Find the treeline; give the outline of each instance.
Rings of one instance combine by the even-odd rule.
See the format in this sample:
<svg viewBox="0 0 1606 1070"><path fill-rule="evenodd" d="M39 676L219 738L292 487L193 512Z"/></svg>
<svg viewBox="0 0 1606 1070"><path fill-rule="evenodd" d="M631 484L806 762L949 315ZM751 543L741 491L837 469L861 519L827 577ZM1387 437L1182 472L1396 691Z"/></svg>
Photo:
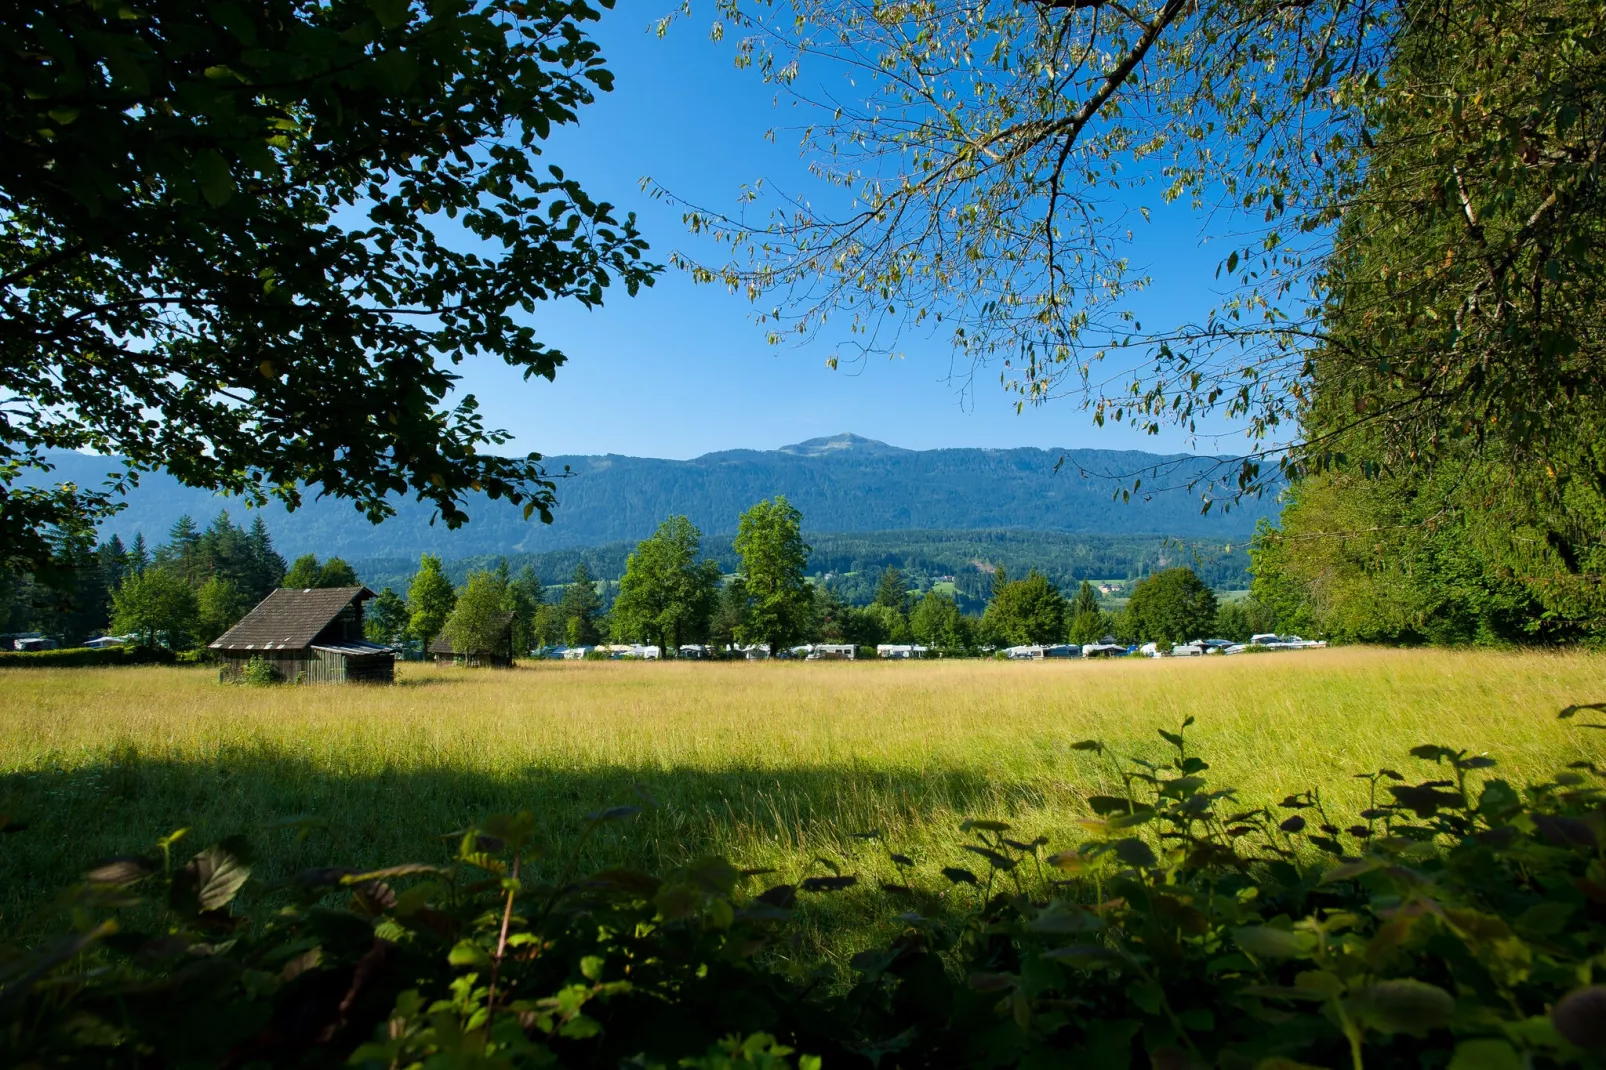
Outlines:
<svg viewBox="0 0 1606 1070"><path fill-rule="evenodd" d="M439 557L427 554L405 585L405 599L388 586L370 606L366 617L371 639L421 650L443 633L457 652L493 650L511 629L512 647L519 655L544 646L587 646L605 642L654 644L672 658L683 644L709 644L718 649L764 644L774 651L805 643L917 643L956 655L1019 644L1090 643L1109 637L1124 642L1178 642L1211 636L1241 641L1270 624L1259 602L1221 604L1212 588L1192 569L1180 565L1138 580L1124 606L1106 602L1093 584L1082 580L1069 598L1045 573L1031 569L1018 579L999 566L986 575L988 587L981 611L967 614L956 596L928 585L922 589L893 564L880 569L866 604L850 604L830 583L811 580L809 571L818 567L801 531L802 514L782 496L755 504L740 517L733 546L738 562L729 574L703 547L703 535L685 516L672 516L628 554L610 606L602 597L607 588L582 557L561 589L548 588L528 561L515 574L506 558L473 570L454 588Z"/></svg>
<svg viewBox="0 0 1606 1070"><path fill-rule="evenodd" d="M887 567L897 568L919 594L946 578L953 577L954 595L966 613L981 613L990 597L991 569L998 566L1017 576L1035 568L1057 586L1068 591L1084 580L1133 581L1178 565L1188 566L1210 586L1219 590L1248 588L1250 582L1248 544L1186 542L1159 536L1082 534L1024 531L918 531L806 534L811 547L807 571L816 582L828 585L842 602L863 608L873 602L879 575ZM606 605L610 605L636 543L616 543L598 547L576 548L541 553L470 557L445 561L445 572L460 584L470 572L494 569L505 559L515 571L528 565L545 586L569 584L578 565L584 562ZM405 590L416 563L383 557L353 562L370 586ZM702 540L703 553L729 576L741 568L733 536L708 536Z"/></svg>
<svg viewBox="0 0 1606 1070"><path fill-rule="evenodd" d="M1300 478L1288 491L1279 527L1263 529L1254 552L1255 592L1283 621L1346 641L1455 644L1606 642L1606 333L1602 327L1606 203L1601 182L1606 76L1600 3L1555 2L1449 6L1430 17L1406 20L1384 84L1396 87L1377 115L1365 181L1336 231L1321 343L1308 354L1311 390L1301 410Z"/></svg>
<svg viewBox="0 0 1606 1070"><path fill-rule="evenodd" d="M115 533L100 543L62 538L59 557L68 564L66 584L48 585L23 572L0 577L0 604L6 632L46 634L71 647L103 634L132 635L143 645L162 645L178 651L206 644L231 627L255 604L286 580L286 565L260 516L242 528L224 510L203 530L187 515L175 522L165 543L149 549L141 532L127 545ZM348 565L340 575L355 577Z"/></svg>
<svg viewBox="0 0 1606 1070"><path fill-rule="evenodd" d="M243 528L222 511L204 530L183 516L154 550L138 535L126 546L118 536L63 552L76 566L71 584L60 590L12 576L4 586L5 631L45 633L70 646L104 633L178 651L205 647L274 589L368 585L380 591L364 613L369 637L419 657L443 634L457 650L488 650L506 645L519 654L551 646L587 646L606 641L655 643L669 650L688 643L736 646L768 642L775 649L810 641L860 644L914 642L955 653L1023 643L1172 640L1208 635L1239 639L1267 624L1263 612L1216 604L1210 576L1239 580L1228 559L1242 548L1210 547L1215 557L1159 539L1118 536L1099 541L1047 532L904 532L815 536L822 549L804 541L801 514L781 496L744 512L735 538L708 540L684 517L672 517L650 538L629 547L447 563L426 553L414 571L360 575L350 562L307 554L286 565L260 516ZM1183 574L1199 605L1178 623L1160 624L1146 616L1144 592L1169 591ZM1151 572L1130 588L1136 610L1106 599L1078 573L1135 573L1136 554L1147 554ZM542 574L561 560L570 567L555 583ZM1058 563L1036 567L1036 553ZM1185 559L1195 567L1161 567Z"/></svg>

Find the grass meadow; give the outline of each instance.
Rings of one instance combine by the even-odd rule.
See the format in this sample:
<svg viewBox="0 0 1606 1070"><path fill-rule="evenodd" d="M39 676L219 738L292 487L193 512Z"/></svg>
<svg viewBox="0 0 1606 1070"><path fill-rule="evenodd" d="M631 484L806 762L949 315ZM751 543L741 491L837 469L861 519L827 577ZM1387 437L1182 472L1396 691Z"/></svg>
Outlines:
<svg viewBox="0 0 1606 1070"><path fill-rule="evenodd" d="M722 853L739 866L779 870L774 883L824 871L823 857L871 886L816 901L804 930L804 958L851 953L854 931L896 912L872 883L895 877L888 848L916 858L918 884L947 889L940 867L962 863L957 825L965 817L1004 818L1026 838L1044 833L1054 849L1075 843L1087 796L1113 789L1108 768L1070 744L1093 736L1130 755L1161 757L1157 731L1196 716L1189 743L1210 762L1214 786L1235 786L1247 809L1311 787L1347 816L1366 804L1356 773L1390 765L1415 778L1430 770L1405 752L1426 741L1492 754L1513 783L1535 780L1573 761L1606 757L1606 734L1556 719L1561 706L1606 700L1606 658L1601 655L1340 649L1255 657L1078 663L536 663L506 672L402 665L396 687L251 688L219 685L212 669L0 670L0 811L27 828L0 838L0 933L35 933L51 924L52 896L96 858L148 849L159 836L186 826L188 851L238 831L255 841L258 889L308 866L442 860L445 834L498 810L533 810L552 849L545 876L555 876L592 810L653 799L639 817L601 827L578 861L585 869L620 863L660 870L704 853ZM301 816L314 821L269 829L264 826ZM884 844L853 836L877 829Z"/></svg>

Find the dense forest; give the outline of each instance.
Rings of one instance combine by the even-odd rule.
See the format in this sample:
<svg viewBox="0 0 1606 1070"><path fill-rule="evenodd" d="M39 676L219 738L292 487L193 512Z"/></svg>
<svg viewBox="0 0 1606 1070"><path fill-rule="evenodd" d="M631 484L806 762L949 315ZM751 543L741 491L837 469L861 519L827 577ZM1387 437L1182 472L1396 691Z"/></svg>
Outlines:
<svg viewBox="0 0 1606 1070"><path fill-rule="evenodd" d="M1306 442L1278 524L1264 526L1254 548L1254 592L1285 624L1352 642L1559 643L1606 640L1606 338L1602 321L1606 207L1599 180L1606 98L1597 4L1514 4L1495 17L1481 9L1416 24L1400 40L1389 80L1429 88L1382 111L1366 189L1340 226L1325 312L1326 336L1310 358L1310 390L1299 421Z"/></svg>
<svg viewBox="0 0 1606 1070"><path fill-rule="evenodd" d="M281 543L295 554L309 550L353 559L406 558L430 551L449 560L602 546L644 539L664 516L682 514L707 533L731 534L735 517L753 501L781 492L799 505L816 531L969 530L1006 528L1084 534L1163 533L1195 540L1247 540L1259 518L1275 510L1275 494L1204 513L1200 493L1225 462L1216 458L1106 450L978 449L908 450L852 436L838 436L847 445L828 450L804 443L774 451L730 450L685 460L611 456L553 456L542 463L558 477L550 526L500 502L475 499L474 522L455 531L437 523L426 505L398 501L396 515L378 524L367 523L344 502L308 499L294 513L269 503L264 514ZM102 531L165 533L181 515L208 516L231 502L157 472L117 499L123 510L101 526ZM51 479L98 486L115 460L72 453L53 453ZM1164 485L1124 502L1117 497L1127 474L1164 468Z"/></svg>

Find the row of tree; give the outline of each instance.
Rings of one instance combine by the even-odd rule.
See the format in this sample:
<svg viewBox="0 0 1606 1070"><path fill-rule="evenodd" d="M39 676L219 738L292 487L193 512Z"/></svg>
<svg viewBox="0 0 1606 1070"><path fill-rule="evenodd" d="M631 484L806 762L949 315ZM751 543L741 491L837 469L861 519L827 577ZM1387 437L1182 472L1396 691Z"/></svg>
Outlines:
<svg viewBox="0 0 1606 1070"><path fill-rule="evenodd" d="M656 644L671 654L684 644L791 646L805 641L865 645L912 642L953 652L1028 643L1091 642L1103 638L1179 641L1209 634L1239 639L1271 625L1260 603L1218 605L1215 593L1188 568L1169 569L1138 582L1125 609L1110 613L1087 581L1069 598L1035 569L1015 580L996 567L983 613L967 615L953 595L932 587L917 593L897 566L882 569L870 605L852 606L828 585L807 580L810 548L801 535L802 514L781 495L741 514L735 543L740 569L730 577L702 553L702 533L684 516L670 517L630 555L613 604L605 614L599 583L582 560L553 599L529 564L514 574L505 561L469 573L461 587L453 586L440 557L425 553L404 597L387 587L366 608L368 637L420 653L443 634L457 650L494 650L510 636L516 653L554 645L589 646L607 640ZM242 529L223 511L203 530L186 516L172 527L167 542L149 551L141 534L128 548L115 535L98 545L73 551L81 560L77 586L65 592L15 582L6 590L8 631L38 630L72 643L107 632L178 650L210 643L275 588L355 587L361 581L347 561L304 554L286 566L260 517Z"/></svg>
<svg viewBox="0 0 1606 1070"><path fill-rule="evenodd" d="M443 633L457 650L492 649L509 626L517 653L551 645L584 646L607 640L658 645L671 658L682 645L707 643L718 647L766 644L774 651L809 641L860 645L912 642L952 652L1030 643L1094 642L1109 636L1125 641L1184 641L1211 635L1238 640L1271 626L1267 611L1257 602L1219 604L1214 591L1189 568L1172 568L1139 581L1123 609L1108 611L1093 585L1084 581L1069 600L1039 571L1016 580L995 568L984 613L965 614L953 596L933 587L917 595L896 566L882 570L869 606L848 605L831 587L807 580L810 548L801 535L802 514L782 496L756 504L740 516L735 544L740 569L730 577L702 553L702 533L684 516L671 516L629 556L612 608L604 614L599 585L583 561L553 602L530 566L511 576L506 563L469 573L463 587L454 589L439 558L425 554L404 598L387 588L370 606L367 619L371 639L423 647Z"/></svg>
<svg viewBox="0 0 1606 1070"><path fill-rule="evenodd" d="M238 621L256 603L287 580L285 560L277 552L261 516L242 528L223 510L204 530L186 515L170 529L167 542L149 549L141 532L128 546L115 534L97 544L64 537L59 557L72 563L69 584L41 585L26 573L6 577L0 592L5 632L43 632L71 646L100 634L138 635L147 644L161 643L180 650L211 641ZM310 579L306 586L336 585L335 580L356 581L351 569L337 559L329 562L330 576L324 577L303 558L290 570Z"/></svg>

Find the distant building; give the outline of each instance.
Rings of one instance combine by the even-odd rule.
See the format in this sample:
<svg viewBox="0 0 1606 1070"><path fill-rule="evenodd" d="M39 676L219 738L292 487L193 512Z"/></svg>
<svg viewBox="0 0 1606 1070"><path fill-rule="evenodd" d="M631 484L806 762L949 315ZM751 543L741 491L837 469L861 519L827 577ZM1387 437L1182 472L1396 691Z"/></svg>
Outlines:
<svg viewBox="0 0 1606 1070"><path fill-rule="evenodd" d="M54 650L58 648L58 643L52 638L35 635L17 638L12 641L13 649L17 651L32 652Z"/></svg>
<svg viewBox="0 0 1606 1070"><path fill-rule="evenodd" d="M124 645L124 640L117 637L105 636L89 640L84 645L87 647L99 649L101 648L120 647Z"/></svg>
<svg viewBox="0 0 1606 1070"><path fill-rule="evenodd" d="M501 617L496 638L490 648L465 652L455 650L449 638L443 632L430 644L428 651L437 664L454 664L466 667L493 667L504 668L512 666L514 653L513 649L512 628L515 616L511 611Z"/></svg>
<svg viewBox="0 0 1606 1070"><path fill-rule="evenodd" d="M238 678L252 659L266 659L279 680L313 682L394 682L395 651L390 647L366 641L363 631L363 603L375 596L369 589L360 587L275 590L231 629L208 646L223 657L222 679Z"/></svg>

